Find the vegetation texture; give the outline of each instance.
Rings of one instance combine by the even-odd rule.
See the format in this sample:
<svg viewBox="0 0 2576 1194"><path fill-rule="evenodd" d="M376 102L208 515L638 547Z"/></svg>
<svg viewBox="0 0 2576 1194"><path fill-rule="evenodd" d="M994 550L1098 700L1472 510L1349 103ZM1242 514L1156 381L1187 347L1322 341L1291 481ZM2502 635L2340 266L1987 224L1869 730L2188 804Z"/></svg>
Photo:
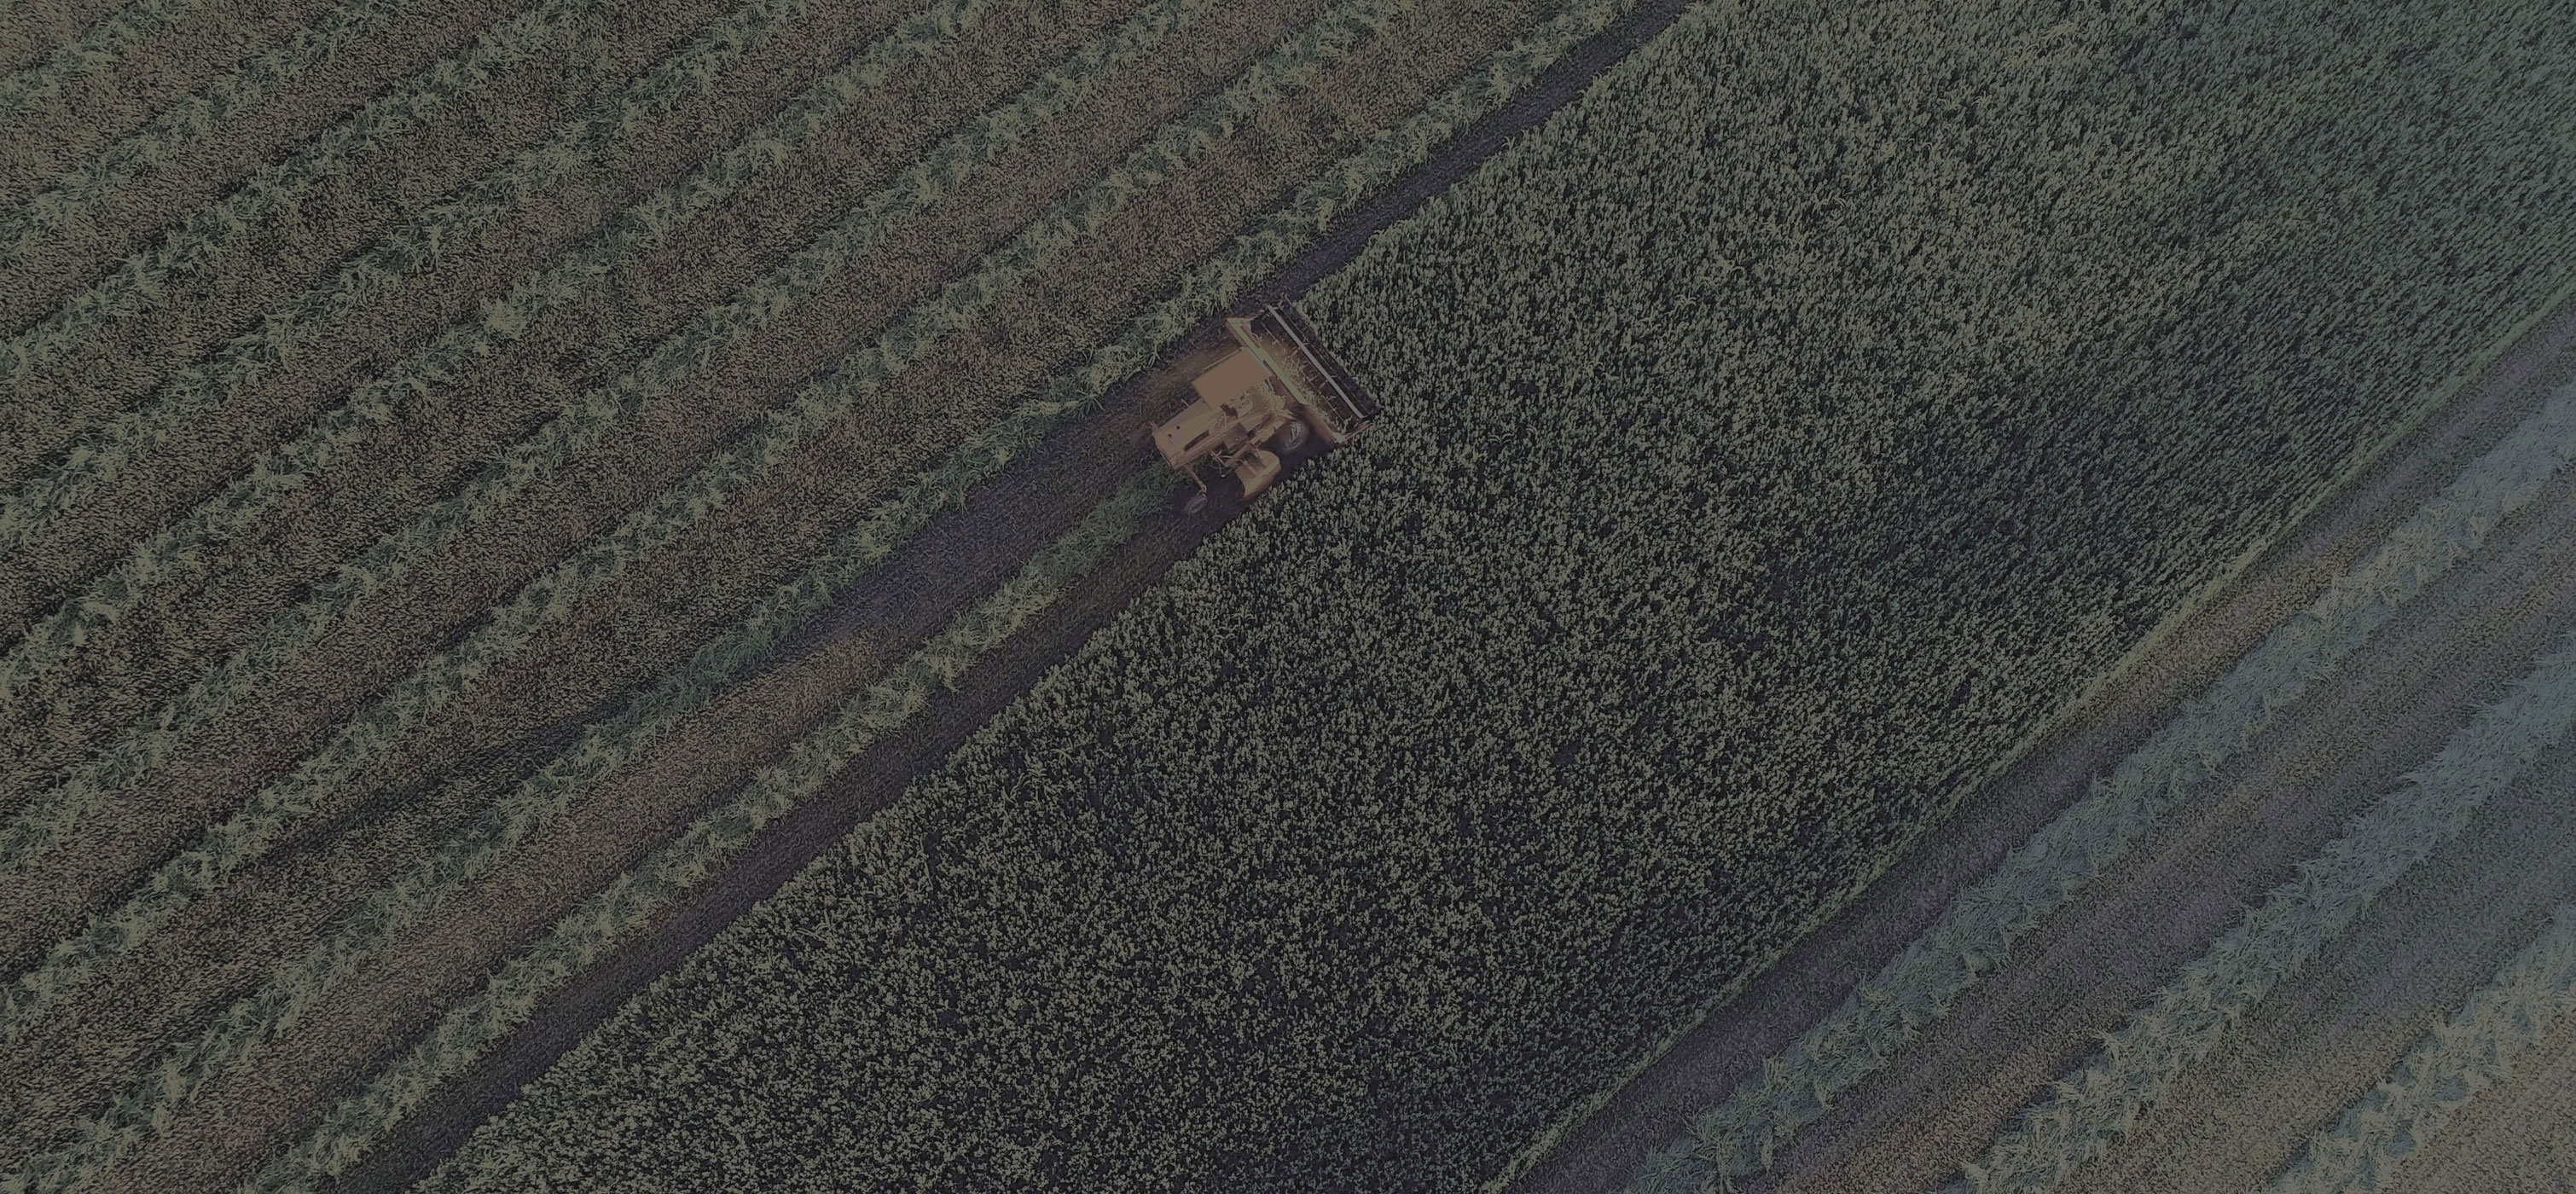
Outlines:
<svg viewBox="0 0 2576 1194"><path fill-rule="evenodd" d="M2528 151L2569 137L2531 78L2548 13L2511 5L2448 25L2413 7L2244 6L2228 19L2154 6L2113 16L2020 5L1764 5L1696 8L1568 109L1307 296L1320 325L1387 403L1383 424L1229 526L907 795L592 1036L474 1139L431 1189L521 1189L535 1181L690 1188L1474 1189L1508 1180L1521 1150L1846 900L2095 678L2422 410L2445 368L2563 283L2576 257L2549 201L2576 162ZM2422 36L2441 76L2373 68Z"/></svg>
<svg viewBox="0 0 2576 1194"><path fill-rule="evenodd" d="M2453 1113L2484 1089L2512 1080L2515 1059L2576 1010L2576 905L2560 905L2546 929L2452 1013L2437 1023L2382 1081L2348 1109L2267 1187L2267 1194L2363 1194L2393 1188L2407 1158L2442 1129Z"/></svg>
<svg viewBox="0 0 2576 1194"><path fill-rule="evenodd" d="M754 0L710 25L586 114L475 183L411 216L338 270L333 277L263 314L256 326L228 341L208 360L177 370L139 408L122 413L77 441L51 470L24 483L18 492L0 500L0 554L40 538L63 517L207 410L224 404L299 358L320 335L462 248L512 212L605 157L614 156L651 122L712 88L804 7L803 0ZM136 256L12 344L23 362L44 360L37 343L65 346L107 321L146 314L180 262L203 271L222 259L209 240L199 244L184 227L156 251ZM413 104L396 122L361 114L347 129L385 135L453 99L439 94L436 104ZM270 176L248 191L270 197L289 180ZM969 4L950 23L971 28L977 8ZM345 146L328 160L343 170L356 152ZM225 225L228 236L257 226L245 219Z"/></svg>
<svg viewBox="0 0 2576 1194"><path fill-rule="evenodd" d="M477 829L382 892L331 941L317 948L184 1053L183 1072L196 1073L313 1000L406 917L417 917L505 845L563 808L577 791L622 766L690 707L853 584L940 508L959 501L1062 419L1075 415L1284 262L1358 200L1422 160L1451 133L1527 85L1568 48L1609 24L1627 5L1610 0L1572 4L1542 27L1499 50L1476 72L1304 184L1287 202L1215 257L1186 272L1174 294L1149 308L1087 362L1050 380L1043 394L983 429L866 516L803 575L779 587L745 619L611 719L585 729L583 740L519 786ZM253 1189L297 1189L347 1166L446 1077L484 1055L531 1011L537 998L582 970L785 810L783 806L730 834L696 836L688 850L666 851L629 876L629 899L587 907L517 958L419 1045L330 1112L317 1133L266 1169ZM819 785L883 730L880 722L845 720L800 745L798 758L829 763L811 777ZM187 1089L157 1078L119 1108L118 1117L144 1123ZM916 662L954 657L956 669L972 662L952 652L916 657Z"/></svg>
<svg viewBox="0 0 2576 1194"><path fill-rule="evenodd" d="M2507 697L2482 710L2400 788L2375 802L2243 920L2132 1013L2128 1023L2105 1036L2102 1048L2007 1127L1943 1194L2042 1194L2129 1133L2191 1063L2205 1056L2281 981L2298 970L2403 873L2464 828L2478 807L2516 780L2576 723L2576 634L2543 658Z"/></svg>
<svg viewBox="0 0 2576 1194"><path fill-rule="evenodd" d="M1677 1194L1766 1170L1774 1153L1953 1005L2007 957L2011 944L2080 894L2154 824L2172 802L2213 775L2313 687L2329 682L2341 664L2426 586L2475 552L2502 519L2529 503L2540 487L2576 454L2576 387L2564 388L2402 524L2367 558L2334 580L2316 601L2274 631L2075 803L2008 855L1996 871L1957 896L1940 919L1819 1023L1717 1107L1695 1116L1681 1138L1651 1155L1630 1189L1632 1194Z"/></svg>

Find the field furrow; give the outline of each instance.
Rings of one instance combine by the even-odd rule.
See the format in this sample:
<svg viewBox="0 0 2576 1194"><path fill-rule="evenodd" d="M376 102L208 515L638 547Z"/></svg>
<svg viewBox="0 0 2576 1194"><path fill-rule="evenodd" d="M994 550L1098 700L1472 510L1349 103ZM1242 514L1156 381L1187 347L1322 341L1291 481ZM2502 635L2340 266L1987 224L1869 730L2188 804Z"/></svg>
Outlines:
<svg viewBox="0 0 2576 1194"><path fill-rule="evenodd" d="M70 83L113 66L136 44L200 8L207 0L138 0L90 26L75 39L56 48L42 63L0 76L0 129L5 129L28 108L56 99Z"/></svg>
<svg viewBox="0 0 2576 1194"><path fill-rule="evenodd" d="M612 100L601 103L460 193L410 217L322 284L298 294L263 313L251 330L226 341L211 360L175 371L141 406L82 436L58 467L32 477L0 503L0 553L44 536L102 485L113 481L190 424L298 358L317 338L411 276L437 267L443 257L464 251L481 233L596 166L595 158L618 154L642 128L714 87L805 7L797 0L755 0L696 33L686 44L633 80ZM118 319L143 314L145 307L116 310Z"/></svg>
<svg viewBox="0 0 2576 1194"><path fill-rule="evenodd" d="M732 644L711 657L736 667L764 656L765 648L831 593L813 591L838 569L841 585L866 568L867 553L849 554L857 547L879 555L932 512L951 503L955 494L999 468L994 449L1036 433L1030 419L1053 419L1085 405L1112 381L1151 357L1154 349L1195 324L1200 313L1271 269L1325 221L1423 155L1461 121L1497 103L1570 44L1602 26L1616 6L1588 4L1492 59L1493 72L1472 76L1394 132L1314 178L1289 208L1263 220L1255 232L1216 259L1195 269L1179 297L1161 303L1088 364L1062 376L1013 423L994 428L1000 434L966 446L896 499L873 512L834 555L840 561L778 590L771 603L793 598L805 611L762 630L757 622L738 627L723 641ZM778 700L811 709L816 701L841 699L865 684L881 663L871 668L842 653L839 663L827 665L838 681L817 688L815 674L763 676L764 699L746 702L730 691L723 699L734 708L716 721L712 737L701 729L696 739L659 752L661 778L651 770L619 781L632 795L585 812L595 823L602 814L626 826L603 843L596 825L548 848L554 854L572 847L580 858L632 860L658 836L654 815L633 807L649 795L667 807L671 790L703 791L699 783L674 783L670 765L703 772L709 754L746 754L730 734L773 736L779 729L812 724L819 711L781 721ZM702 701L709 694L691 691L722 675L666 676L656 691ZM598 866L567 857L548 862L521 861L502 870L504 875L562 874L565 865ZM559 897L567 900L585 888L575 885L534 901L524 898L502 905L515 920ZM554 766L598 765L599 742L596 733ZM483 913L449 919L459 927L474 924L479 939L489 944L492 919L502 907L486 907ZM455 959L453 943L430 950L408 948L410 970L431 958ZM1114 456L1105 468L1089 462L1084 471L1106 483L1123 471L1127 461ZM957 583L943 566L932 571L942 589ZM687 818L689 805L683 803L659 815ZM701 651L692 668L710 663L712 648ZM922 560L948 558L941 548ZM387 995L379 979L373 1000ZM1078 489L1070 497L1076 504L1086 500ZM1351 116L1362 119L1372 113L1365 107ZM300 1065L279 1074L304 1074ZM503 885L525 889L524 879ZM935 614L936 603L919 609ZM632 722L633 709L620 722Z"/></svg>
<svg viewBox="0 0 2576 1194"><path fill-rule="evenodd" d="M374 441L392 458L393 472L419 486L484 485L483 514L504 500L509 457L510 442L480 443L451 425L403 417L406 404L469 380L496 349L537 323L535 308L579 301L616 253L682 230L688 218L713 206L775 159L779 127L809 133L829 126L835 116L883 90L910 64L974 25L975 0L944 0L881 38L819 83L808 99L691 174L647 197L608 236L516 285L508 298L484 308L481 318L456 325L354 394L295 441L260 456L250 477L161 532L94 588L101 599L89 617L68 619L85 628L105 627L124 613L106 594L121 595L128 610L144 600L133 588L166 574L164 558L197 576L215 567L206 545L248 531L264 518L307 527L314 512L290 504L314 474ZM218 716L329 631L350 606L454 534L455 525L413 525L411 536L376 537L375 519L355 523L315 544L324 553L344 548L358 559L325 554L300 575L271 564L252 579L266 586L239 604L254 620L233 635L250 641L225 653L223 640L198 647L207 673L161 710L130 723L124 735L70 773L36 808L78 808L156 765L199 726ZM148 708L139 684L122 690L122 710L96 676L75 674L38 694L60 712L54 724L128 718ZM692 365L691 327L681 326L663 343L662 378L639 378L633 368L613 375L612 389L648 397L655 382ZM581 391L563 395L561 383L535 392L536 400L559 396L566 409L550 424L559 439L580 408ZM413 431L453 452L442 470L397 431ZM567 445L523 440L514 451L539 463ZM292 602L293 582L318 576L331 581L281 613L275 606ZM219 611L232 604L180 582L162 600L190 595ZM704 319L715 319L735 309L718 294ZM451 494L442 511L476 508ZM438 488L431 488L421 503L438 502ZM57 653L44 667L58 666L69 653ZM483 474L453 475L479 464ZM20 822L38 824L22 809Z"/></svg>
<svg viewBox="0 0 2576 1194"><path fill-rule="evenodd" d="M884 332L873 347L846 360L691 477L625 517L611 532L545 570L459 642L384 691L313 753L146 881L142 893L55 947L41 966L11 987L0 1029L14 1039L30 1018L93 975L96 965L269 848L288 828L333 798L379 754L525 644L539 626L562 619L589 588L624 572L729 500L821 427L865 400L945 332L972 321L996 294L1018 284L1042 261L1092 233L1128 198L1218 139L1250 109L1373 31L1396 0L1353 0L1178 123L1169 126L1097 184L1044 213L1012 241ZM882 190L789 264L657 349L645 382L627 374L618 394L594 392L464 492L433 507L395 547L355 566L370 571L371 593L469 524L508 504L538 473L596 445L669 381L699 367L835 277L956 176L1037 126L1055 106L1080 102L1121 64L1151 48L1203 4L1167 0L1145 9L929 157L933 167Z"/></svg>

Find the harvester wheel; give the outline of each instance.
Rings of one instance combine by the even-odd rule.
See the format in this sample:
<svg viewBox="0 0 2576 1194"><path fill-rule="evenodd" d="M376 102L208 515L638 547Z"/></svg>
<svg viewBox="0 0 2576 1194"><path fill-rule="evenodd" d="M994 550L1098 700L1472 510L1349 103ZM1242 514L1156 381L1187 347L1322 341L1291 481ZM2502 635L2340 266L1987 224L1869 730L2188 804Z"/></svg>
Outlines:
<svg viewBox="0 0 2576 1194"><path fill-rule="evenodd" d="M1274 436L1271 447L1279 454L1284 456L1295 452L1306 444L1310 435L1309 427L1301 420L1291 420Z"/></svg>
<svg viewBox="0 0 2576 1194"><path fill-rule="evenodd" d="M1185 516L1196 516L1203 512L1210 502L1210 495L1204 490L1193 487L1180 501L1179 510Z"/></svg>

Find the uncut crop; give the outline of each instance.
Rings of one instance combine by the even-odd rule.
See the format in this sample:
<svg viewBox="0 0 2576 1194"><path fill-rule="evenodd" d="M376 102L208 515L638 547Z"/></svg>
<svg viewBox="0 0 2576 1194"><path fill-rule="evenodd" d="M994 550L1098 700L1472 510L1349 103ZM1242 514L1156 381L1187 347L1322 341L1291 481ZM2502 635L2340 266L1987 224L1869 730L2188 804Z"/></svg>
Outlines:
<svg viewBox="0 0 2576 1194"><path fill-rule="evenodd" d="M438 1189L518 1189L530 1180L816 1188L914 1180L1008 1189L1459 1190L1497 1186L1541 1135L1844 902L2130 648L2416 416L2444 372L2568 279L2576 247L2551 198L2570 185L2569 80L2543 70L2552 16L2536 6L2244 5L2224 19L2171 6L2071 16L2054 5L1707 5L1306 297L1323 330L1387 404L1381 425L1224 529L892 807L585 1041L464 1149ZM2401 48L2418 69L2373 69Z"/></svg>

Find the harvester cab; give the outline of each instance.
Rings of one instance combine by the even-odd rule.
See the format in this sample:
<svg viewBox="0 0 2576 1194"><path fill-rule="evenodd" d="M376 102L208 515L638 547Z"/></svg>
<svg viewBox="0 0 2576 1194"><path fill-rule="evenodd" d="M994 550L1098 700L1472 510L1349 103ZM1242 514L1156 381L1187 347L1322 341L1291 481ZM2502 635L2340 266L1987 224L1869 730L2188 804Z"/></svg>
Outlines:
<svg viewBox="0 0 2576 1194"><path fill-rule="evenodd" d="M1367 427L1378 408L1358 387L1346 369L1322 347L1312 328L1294 304L1270 304L1250 315L1225 320L1237 348L1193 379L1194 400L1154 429L1153 439L1164 460L1198 485L1181 505L1186 514L1203 510L1210 499L1206 466L1234 477L1246 502L1268 489L1285 470L1286 460L1312 441L1327 449L1341 445Z"/></svg>

